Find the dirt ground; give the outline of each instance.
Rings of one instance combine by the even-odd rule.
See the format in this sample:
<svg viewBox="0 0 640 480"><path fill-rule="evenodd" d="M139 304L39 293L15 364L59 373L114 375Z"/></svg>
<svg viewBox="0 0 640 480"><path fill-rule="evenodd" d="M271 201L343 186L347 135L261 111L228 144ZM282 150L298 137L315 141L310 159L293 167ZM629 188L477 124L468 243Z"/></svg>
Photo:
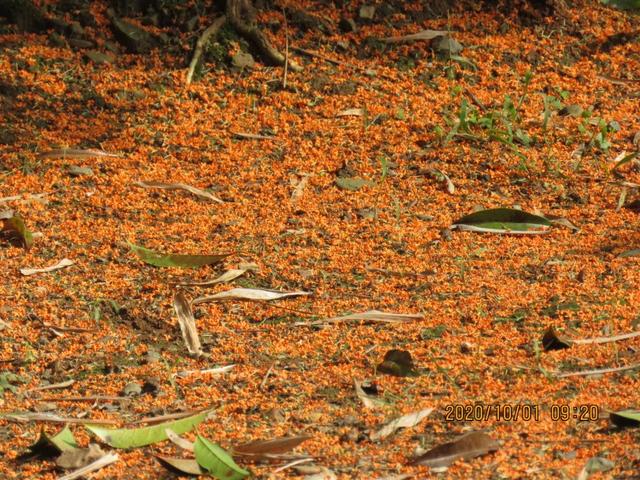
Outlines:
<svg viewBox="0 0 640 480"><path fill-rule="evenodd" d="M344 2L342 9L319 2L294 2L331 27L304 29L276 9L257 16L272 42L304 68L299 72L269 66L233 67L230 58L247 47L240 39L218 39L219 62L208 59L200 76L187 88L185 77L193 43L213 18L202 17L178 49L128 55L120 46L106 64L89 59L85 49L53 44L51 34L18 34L5 24L0 40L0 209L18 212L34 236L30 249L5 235L0 246L0 478L52 479L62 475L52 459L18 459L41 432L56 433L65 423L20 420L4 414L42 412L79 420L70 427L81 447L96 441L80 422L108 419L121 428L146 417L211 408L215 414L183 437L194 441L196 432L226 449L240 443L292 435L310 436L294 453L311 455L316 469L275 471L285 460L257 463L235 458L257 478L434 478L475 479L640 478L639 428L618 428L608 413L638 407L640 336L603 343L576 342L568 348L546 351L541 338L549 327L574 340L638 332L640 269L632 250L639 247L637 192L640 171L632 158L613 172L614 163L640 148L640 53L637 15L593 3L567 8L556 16L524 21L515 12L457 11L444 18L429 18L416 7L379 3L373 20L360 19L359 4ZM236 287L312 293L270 302L227 301L192 304L204 356L189 355L172 305L178 289L190 300ZM543 235L493 234L448 228L478 208L514 208L560 220ZM120 460L92 475L98 480L175 478L153 455L186 455L169 441L118 451ZM414 457L471 431L483 431L499 445L476 458L460 459L440 472L409 464ZM173 254L230 254L220 264L189 269L150 266L132 252L127 242ZM447 51L440 39L388 44L379 39L415 33L423 29L446 30L464 49ZM317 320L371 310L420 316L400 322L341 321L308 325ZM381 364L388 350L409 351L415 368L406 376L390 375ZM90 10L97 23L89 28L103 53L110 38L105 2L95 1ZM382 439L374 435L384 424L407 413L433 408L427 417ZM179 190L142 188L138 181L180 183L208 191L222 204ZM206 280L236 268L247 270L235 280L206 287L176 287L181 280ZM58 148L98 149L118 156L45 155ZM20 269L52 266L65 257L74 264L52 272L23 275ZM176 374L234 364L229 372ZM339 20L355 16L356 31L341 31ZM354 380L367 382L365 405L354 389ZM587 370L619 369L590 375Z"/></svg>

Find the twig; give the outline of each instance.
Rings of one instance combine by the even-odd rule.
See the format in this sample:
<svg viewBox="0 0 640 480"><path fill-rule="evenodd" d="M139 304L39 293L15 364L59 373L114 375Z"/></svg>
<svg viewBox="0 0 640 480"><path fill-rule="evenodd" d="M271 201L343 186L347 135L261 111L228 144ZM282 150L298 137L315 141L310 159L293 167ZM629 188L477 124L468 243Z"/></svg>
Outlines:
<svg viewBox="0 0 640 480"><path fill-rule="evenodd" d="M291 47L291 50L301 53L308 56L317 58L325 61L339 66L344 66L356 70L366 72L368 68L360 66L350 63L338 60L324 55L317 52L297 47ZM391 81L397 81L397 79L391 76L384 74L379 74L380 77Z"/></svg>
<svg viewBox="0 0 640 480"><path fill-rule="evenodd" d="M42 413L24 412L22 413L8 414L1 417L14 422L21 423L25 423L33 421L36 422L60 423L81 424L110 425L118 425L122 422L116 420L102 419L85 419L70 417L63 417L56 415Z"/></svg>
<svg viewBox="0 0 640 480"><path fill-rule="evenodd" d="M625 334L617 335L618 336L599 337L571 340L571 343L576 344L599 344L619 341L637 337L640 336L640 331Z"/></svg>
<svg viewBox="0 0 640 480"><path fill-rule="evenodd" d="M273 362L267 371L260 385L260 390L264 389L264 388L266 385L268 378L269 377L277 362Z"/></svg>
<svg viewBox="0 0 640 480"><path fill-rule="evenodd" d="M214 21L202 34L197 41L195 51L188 70L186 80L186 86L190 85L197 65L203 53L205 47L210 37L216 34L224 24L226 21L226 16L223 15L214 20Z"/></svg>
<svg viewBox="0 0 640 480"><path fill-rule="evenodd" d="M285 59L283 77L283 89L286 89L287 85L287 79L289 60L289 45L288 26L286 12L283 7L282 11L284 20L285 36Z"/></svg>
<svg viewBox="0 0 640 480"><path fill-rule="evenodd" d="M130 400L132 397L120 396L113 396L95 395L83 397L77 396L70 396L66 397L62 396L54 397L44 397L39 399L40 401L63 402L88 402L111 401L121 401Z"/></svg>
<svg viewBox="0 0 640 480"><path fill-rule="evenodd" d="M557 373L555 374L556 378L563 378L575 376L584 376L600 374L620 372L640 368L640 363L636 363L628 366L611 368L600 369L581 371L575 372L561 373L563 374Z"/></svg>
<svg viewBox="0 0 640 480"><path fill-rule="evenodd" d="M33 392L49 390L67 388L75 383L75 380L72 379L58 383L37 387L28 390L24 393L29 393Z"/></svg>

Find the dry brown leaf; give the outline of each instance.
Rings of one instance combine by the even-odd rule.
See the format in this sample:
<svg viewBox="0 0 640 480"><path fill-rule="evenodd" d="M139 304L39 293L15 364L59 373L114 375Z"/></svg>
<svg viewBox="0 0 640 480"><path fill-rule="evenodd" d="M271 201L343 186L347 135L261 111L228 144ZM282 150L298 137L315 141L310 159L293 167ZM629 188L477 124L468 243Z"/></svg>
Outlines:
<svg viewBox="0 0 640 480"><path fill-rule="evenodd" d="M21 274L27 276L39 273L45 273L53 271L67 267L73 265L75 262L67 258L64 258L54 265L48 267L42 268L21 268L20 270Z"/></svg>
<svg viewBox="0 0 640 480"><path fill-rule="evenodd" d="M310 175L308 174L301 174L298 179L298 175L291 178L291 183L294 188L289 201L293 204L297 203L303 194L309 179Z"/></svg>
<svg viewBox="0 0 640 480"><path fill-rule="evenodd" d="M241 456L250 458L256 460L274 459L292 450L305 441L310 439L310 436L303 435L301 436L285 437L266 440L260 440L236 446L232 448L233 456Z"/></svg>
<svg viewBox="0 0 640 480"><path fill-rule="evenodd" d="M299 296L311 295L311 293L303 291L283 292L259 289L243 288L235 288L230 290L207 296L199 297L193 300L192 304L194 305L206 302L218 301L235 300L260 301L270 301Z"/></svg>
<svg viewBox="0 0 640 480"><path fill-rule="evenodd" d="M108 453L103 456L99 458L92 463L61 477L56 480L74 480L85 476L90 473L101 469L119 460L118 454Z"/></svg>
<svg viewBox="0 0 640 480"><path fill-rule="evenodd" d="M174 306L178 319L183 338L190 354L198 355L198 356L203 354L199 337L190 303L182 291L177 291L174 297Z"/></svg>
<svg viewBox="0 0 640 480"><path fill-rule="evenodd" d="M225 283L230 282L235 279L241 276L249 270L247 269L230 269L222 274L218 277L214 279L210 280L200 281L194 281L186 280L178 283L175 285L181 286L185 286L189 287L196 286L203 287L212 286L221 283Z"/></svg>
<svg viewBox="0 0 640 480"><path fill-rule="evenodd" d="M273 136L272 136L257 134L248 133L242 132L234 132L233 134L236 138L243 139L264 140L269 140L277 138Z"/></svg>
<svg viewBox="0 0 640 480"><path fill-rule="evenodd" d="M362 387L362 383L354 379L354 386L356 393L358 397L362 402L365 408L370 409L376 409L387 404L382 400L369 395L364 391Z"/></svg>
<svg viewBox="0 0 640 480"><path fill-rule="evenodd" d="M444 179L446 183L448 193L453 194L455 191L455 187L449 176L447 174L440 170L436 169L435 171L444 178Z"/></svg>
<svg viewBox="0 0 640 480"><path fill-rule="evenodd" d="M408 314L388 313L376 310L371 310L365 312L350 314L350 315L334 317L310 322L298 322L294 324L298 326L307 325L318 325L354 321L360 321L376 323L408 323L415 320L420 320L425 317L421 314Z"/></svg>
<svg viewBox="0 0 640 480"><path fill-rule="evenodd" d="M382 440L401 428L410 428L418 425L421 421L432 413L434 409L432 407L415 412L413 412L398 418L386 424L379 430L370 435L370 440L375 441Z"/></svg>
<svg viewBox="0 0 640 480"><path fill-rule="evenodd" d="M336 114L336 117L353 116L363 116L364 114L364 109L360 108L351 108L342 111Z"/></svg>
<svg viewBox="0 0 640 480"><path fill-rule="evenodd" d="M56 464L60 467L66 469L76 469L84 467L105 455L105 452L96 444L91 443L87 448L75 448L62 452L60 456L56 460Z"/></svg>
<svg viewBox="0 0 640 480"><path fill-rule="evenodd" d="M145 188L154 188L170 190L184 190L200 198L213 201L217 203L225 203L221 199L201 189L182 183L166 183L155 181L137 181L133 184Z"/></svg>
<svg viewBox="0 0 640 480"><path fill-rule="evenodd" d="M445 36L452 33L448 31L432 30L428 29L415 33L402 36L389 37L382 39L386 43L407 43L417 41L430 41L435 39L439 37Z"/></svg>
<svg viewBox="0 0 640 480"><path fill-rule="evenodd" d="M433 448L422 455L413 459L410 463L414 465L422 465L434 468L446 467L450 465L455 461L459 459L467 460L498 450L500 447L499 443L483 432L475 431L464 435L451 442L448 442Z"/></svg>
<svg viewBox="0 0 640 480"><path fill-rule="evenodd" d="M110 153L102 150L94 149L82 149L64 148L60 149L55 149L37 154L37 160L59 158L68 159L66 158L78 159L82 159L100 157L122 158L122 155Z"/></svg>
<svg viewBox="0 0 640 480"><path fill-rule="evenodd" d="M175 432L172 429L168 428L164 430L168 439L177 446L182 449L187 451L194 452L194 443L188 440L181 437Z"/></svg>

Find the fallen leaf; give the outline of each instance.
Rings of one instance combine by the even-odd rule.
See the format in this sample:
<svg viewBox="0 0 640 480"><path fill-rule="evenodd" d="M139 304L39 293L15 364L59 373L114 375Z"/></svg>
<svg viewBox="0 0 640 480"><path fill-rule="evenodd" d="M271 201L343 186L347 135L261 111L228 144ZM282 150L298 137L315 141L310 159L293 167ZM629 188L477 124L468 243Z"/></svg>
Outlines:
<svg viewBox="0 0 640 480"><path fill-rule="evenodd" d="M295 175L295 179L292 179L292 186L294 186L294 189L292 193L290 198L290 202L294 204L298 202L302 196L308 182L310 175L308 174L302 174L299 179Z"/></svg>
<svg viewBox="0 0 640 480"><path fill-rule="evenodd" d="M468 215L455 222L450 228L466 231L483 232L507 234L542 234L547 232L552 223L546 218L515 209L501 208L482 210Z"/></svg>
<svg viewBox="0 0 640 480"><path fill-rule="evenodd" d="M186 370L178 372L174 375L180 378L184 378L190 375L195 374L213 374L211 375L226 373L230 371L235 368L235 364L233 364L209 369L197 370Z"/></svg>
<svg viewBox="0 0 640 480"><path fill-rule="evenodd" d="M75 480L75 479L87 476L90 473L101 469L119 460L119 456L116 454L108 453L86 466L81 468L61 477L58 477L57 480Z"/></svg>
<svg viewBox="0 0 640 480"><path fill-rule="evenodd" d="M447 190L448 193L453 194L455 191L455 187L449 176L442 171L436 169L435 171L441 176L442 176L446 184Z"/></svg>
<svg viewBox="0 0 640 480"><path fill-rule="evenodd" d="M621 159L619 155L615 160L614 159L615 164L612 169L612 171L615 170L628 163L635 159L640 153L639 151L636 151L629 154L628 155L624 155L623 154L627 152L624 152L620 155L623 155Z"/></svg>
<svg viewBox="0 0 640 480"><path fill-rule="evenodd" d="M621 410L623 411L611 412L609 414L609 419L615 426L620 427L640 427L640 411L636 410Z"/></svg>
<svg viewBox="0 0 640 480"><path fill-rule="evenodd" d="M134 448L148 445L166 440L167 438L166 430L170 429L176 433L181 434L190 431L205 420L212 411L204 411L195 415L178 420L158 424L151 426L132 429L112 429L89 425L84 426L105 443L115 448Z"/></svg>
<svg viewBox="0 0 640 480"><path fill-rule="evenodd" d="M447 31L435 30L426 29L416 33L401 36L389 37L382 39L386 43L408 43L416 41L430 41L434 39L448 35L451 32Z"/></svg>
<svg viewBox="0 0 640 480"><path fill-rule="evenodd" d="M294 325L320 325L324 324L357 321L361 321L375 323L409 323L416 320L421 320L425 317L421 314L403 314L382 312L377 310L372 310L364 312L356 313L348 315L335 317L309 322L299 322Z"/></svg>
<svg viewBox="0 0 640 480"><path fill-rule="evenodd" d="M588 480L592 474L596 473L605 472L612 470L615 466L614 462L602 457L591 457L587 462L579 474L576 480Z"/></svg>
<svg viewBox="0 0 640 480"><path fill-rule="evenodd" d="M360 177L337 177L335 180L336 185L343 190L356 191L364 187L373 185L373 183Z"/></svg>
<svg viewBox="0 0 640 480"><path fill-rule="evenodd" d="M50 457L58 455L65 451L74 449L78 446L72 432L67 425L59 432L53 436L48 435L44 430L41 431L38 440L32 445L28 447L30 454L42 457Z"/></svg>
<svg viewBox="0 0 640 480"><path fill-rule="evenodd" d="M104 456L105 452L96 444L91 444L86 448L75 448L64 450L56 460L57 467L58 466L65 469L76 469L84 467L89 464Z"/></svg>
<svg viewBox="0 0 640 480"><path fill-rule="evenodd" d="M249 475L249 471L243 469L236 464L231 456L226 451L216 444L199 435L198 434L194 447L195 458L198 464L216 478L222 480L240 480Z"/></svg>
<svg viewBox="0 0 640 480"><path fill-rule="evenodd" d="M470 432L454 440L435 447L420 456L413 459L409 464L416 465L422 465L434 468L446 467L450 465L455 461L459 459L468 460L498 450L500 447L499 443L483 432L476 431Z"/></svg>
<svg viewBox="0 0 640 480"><path fill-rule="evenodd" d="M354 116L363 116L364 114L364 109L360 108L351 108L338 112L335 117Z"/></svg>
<svg viewBox="0 0 640 480"><path fill-rule="evenodd" d="M633 250L628 250L623 252L618 255L618 258L626 258L631 257L640 256L640 249L631 249Z"/></svg>
<svg viewBox="0 0 640 480"><path fill-rule="evenodd" d="M542 338L542 345L545 351L549 351L570 348L572 343L569 339L565 337L558 334L553 327L549 327L545 332Z"/></svg>
<svg viewBox="0 0 640 480"><path fill-rule="evenodd" d="M54 265L48 267L42 268L21 268L20 270L21 274L27 276L39 273L45 273L57 270L69 266L73 265L75 262L67 258L64 258Z"/></svg>
<svg viewBox="0 0 640 480"><path fill-rule="evenodd" d="M254 460L263 460L273 458L278 455L286 453L292 450L305 441L310 439L310 436L302 435L303 436L284 437L272 439L255 441L233 447L232 452L234 456L250 457Z"/></svg>
<svg viewBox="0 0 640 480"><path fill-rule="evenodd" d="M182 291L178 291L174 296L174 307L178 320L183 338L189 352L190 353L199 356L203 354L194 316L189 302Z"/></svg>
<svg viewBox="0 0 640 480"><path fill-rule="evenodd" d="M168 469L177 472L175 473L197 476L202 475L205 473L195 459L190 459L170 457L156 455L155 458Z"/></svg>
<svg viewBox="0 0 640 480"><path fill-rule="evenodd" d="M218 263L231 254L203 255L164 254L153 251L144 247L129 243L130 249L144 262L154 266L161 267L193 268Z"/></svg>
<svg viewBox="0 0 640 480"><path fill-rule="evenodd" d="M375 441L382 440L395 432L401 428L410 428L416 426L424 419L430 415L435 410L432 408L428 408L419 411L410 413L400 417L386 424L379 430L370 435L370 440Z"/></svg>
<svg viewBox="0 0 640 480"><path fill-rule="evenodd" d="M37 160L57 158L68 159L70 158L75 159L82 159L100 157L122 158L122 155L110 153L102 150L94 149L81 149L63 148L61 149L56 149L44 152L37 155Z"/></svg>
<svg viewBox="0 0 640 480"><path fill-rule="evenodd" d="M188 440L181 437L175 432L169 428L164 429L168 439L177 446L185 450L192 452L194 451L194 443Z"/></svg>
<svg viewBox="0 0 640 480"><path fill-rule="evenodd" d="M193 300L192 304L194 305L206 302L234 300L261 301L270 301L299 296L311 295L311 293L303 291L283 292L269 290L246 288L233 288L233 289L217 293L217 294L207 296L199 297Z"/></svg>
<svg viewBox="0 0 640 480"><path fill-rule="evenodd" d="M393 349L386 352L382 363L377 366L377 371L380 372L395 376L403 377L412 376L417 376L418 374L415 370L411 356L409 352L403 350Z"/></svg>
<svg viewBox="0 0 640 480"><path fill-rule="evenodd" d="M0 219L3 223L2 231L6 233L11 237L17 238L25 249L27 250L32 246L33 240L33 236L32 232L28 230L22 218L18 213L11 210L0 212Z"/></svg>
<svg viewBox="0 0 640 480"><path fill-rule="evenodd" d="M185 190L200 198L213 201L219 203L225 203L220 198L216 197L208 192L198 188L182 183L165 183L154 181L136 181L135 185L145 188L154 188L170 190Z"/></svg>
<svg viewBox="0 0 640 480"><path fill-rule="evenodd" d="M386 402L378 398L369 395L364 391L362 387L362 383L354 379L354 386L356 393L358 397L362 402L365 408L370 409L374 409L386 405Z"/></svg>
<svg viewBox="0 0 640 480"><path fill-rule="evenodd" d="M215 279L202 281L192 281L188 280L182 281L175 285L190 287L194 286L205 287L216 285L220 283L225 283L230 282L246 273L249 269L230 269Z"/></svg>
<svg viewBox="0 0 640 480"><path fill-rule="evenodd" d="M240 132L234 132L233 134L235 138L242 139L264 140L269 140L277 138L274 136L272 136L256 134Z"/></svg>

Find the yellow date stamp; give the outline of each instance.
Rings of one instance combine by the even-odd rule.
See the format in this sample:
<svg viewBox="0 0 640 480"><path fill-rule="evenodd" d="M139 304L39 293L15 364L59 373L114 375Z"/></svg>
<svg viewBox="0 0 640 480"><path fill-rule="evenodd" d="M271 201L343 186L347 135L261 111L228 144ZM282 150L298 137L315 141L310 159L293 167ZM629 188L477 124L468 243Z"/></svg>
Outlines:
<svg viewBox="0 0 640 480"><path fill-rule="evenodd" d="M571 405L567 404L553 404L545 408L539 404L519 403L498 403L492 404L474 403L472 404L451 404L445 405L444 417L446 421L457 422L476 422L493 420L498 421L540 421L543 414L548 416L553 421L597 421L600 417L600 408L594 404Z"/></svg>

